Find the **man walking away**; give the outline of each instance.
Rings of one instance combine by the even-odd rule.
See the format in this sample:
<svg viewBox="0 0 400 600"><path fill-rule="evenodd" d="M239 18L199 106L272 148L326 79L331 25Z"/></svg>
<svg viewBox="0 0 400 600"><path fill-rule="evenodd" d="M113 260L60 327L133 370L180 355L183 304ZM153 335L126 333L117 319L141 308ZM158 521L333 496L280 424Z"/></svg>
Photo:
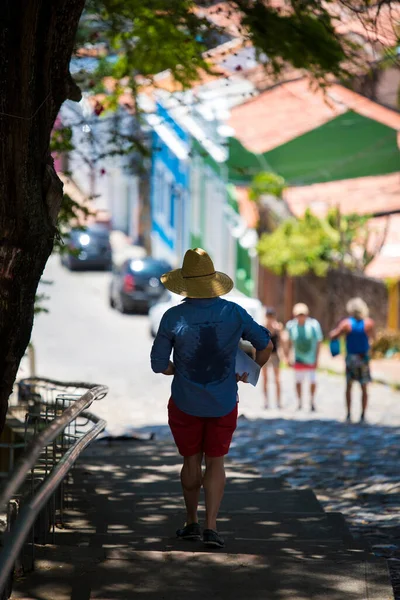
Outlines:
<svg viewBox="0 0 400 600"><path fill-rule="evenodd" d="M370 341L374 336L375 328L374 321L368 317L369 313L367 304L360 298L353 298L348 302L346 307L349 317L342 320L337 327L329 333L331 339L337 339L344 334L346 341L346 379L347 383L346 390L347 421L351 421L352 382L356 381L360 383L362 390L362 411L360 421L364 422L368 401L368 385L371 380L369 363L370 359L369 355Z"/></svg>
<svg viewBox="0 0 400 600"><path fill-rule="evenodd" d="M173 376L171 397L168 406L169 424L179 452L183 457L181 480L186 508L186 525L177 531L177 537L189 540L200 539L201 533L197 514L200 489L204 487L206 510L203 540L206 546L222 548L225 543L217 531L217 516L224 492L225 482L224 457L228 452L237 421L237 396L239 379L246 382L248 374L236 375L235 360L240 338L248 340L256 349L256 361L261 368L268 360L272 351L269 331L256 323L246 311L236 304L219 298L232 289L233 283L229 276L215 270L212 260L204 250L199 248L186 251L182 268L174 270L162 276L161 280L168 290L186 297L182 303L169 309L163 316L151 353L151 364L154 372ZM202 473L203 458L205 462L204 477ZM169 360L173 350L173 363Z"/></svg>
<svg viewBox="0 0 400 600"><path fill-rule="evenodd" d="M289 346L287 352L287 362L294 365L296 390L298 401L298 409L302 409L302 384L307 376L310 383L310 410L315 412L316 375L316 370L318 366L319 351L323 336L320 324L317 320L309 317L309 310L306 304L302 303L298 303L293 308L293 319L287 323L286 328L289 335ZM294 361L290 356L292 349L294 353Z"/></svg>

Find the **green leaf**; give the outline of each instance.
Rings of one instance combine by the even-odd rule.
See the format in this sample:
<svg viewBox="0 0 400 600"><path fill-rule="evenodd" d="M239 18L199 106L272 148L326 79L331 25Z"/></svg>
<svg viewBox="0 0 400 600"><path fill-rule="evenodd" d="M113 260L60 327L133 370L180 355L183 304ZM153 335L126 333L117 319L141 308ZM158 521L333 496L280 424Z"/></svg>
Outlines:
<svg viewBox="0 0 400 600"><path fill-rule="evenodd" d="M249 196L251 200L257 201L262 195L269 195L281 198L286 185L284 178L273 172L259 172L253 179L250 190Z"/></svg>
<svg viewBox="0 0 400 600"><path fill-rule="evenodd" d="M262 235L258 245L258 251L261 264L275 273L279 275L286 273L292 276L300 276L309 273L313 273L319 277L325 277L328 270L343 267L353 270L363 271L376 254L370 247L371 224L368 216L350 215L342 215L336 208L324 218L320 219L307 210L303 217L298 219L292 218L284 222L272 233ZM381 231L379 243L383 243L385 233Z"/></svg>

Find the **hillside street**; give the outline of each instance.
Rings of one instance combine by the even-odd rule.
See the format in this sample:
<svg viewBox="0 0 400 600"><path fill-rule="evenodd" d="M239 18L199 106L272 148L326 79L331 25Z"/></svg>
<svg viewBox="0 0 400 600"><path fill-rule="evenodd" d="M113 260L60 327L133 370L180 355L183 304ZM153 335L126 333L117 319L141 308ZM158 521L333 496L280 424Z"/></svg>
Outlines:
<svg viewBox="0 0 400 600"><path fill-rule="evenodd" d="M367 425L344 424L344 382L342 377L319 373L318 412L312 415L307 409L297 413L293 389L292 373L287 369L282 370L284 409L264 411L261 388L240 385L240 422L231 453L233 460L256 468L263 476L282 475L295 487L309 486L314 490L325 509L342 511L356 535L366 535L378 554L394 557L392 567L400 563L395 560L400 542L398 536L400 497L398 474L400 439L400 393L380 384L371 384L371 400ZM71 273L60 267L58 258L52 257L43 278L54 282L40 288L51 297L47 302L50 313L37 316L32 338L36 348L38 375L67 381L84 380L109 385L110 394L92 409L108 421L108 434L116 435L142 431L156 433L156 439L170 438L166 422L166 403L169 396L170 379L153 374L148 362L152 342L147 315L122 315L109 308L107 292L110 274L99 272ZM359 416L359 391L355 387L354 420Z"/></svg>
<svg viewBox="0 0 400 600"><path fill-rule="evenodd" d="M107 420L109 432L120 435L127 427L138 428L145 425L166 424L166 405L169 395L170 379L153 373L150 368L149 357L152 341L149 332L148 316L142 315L122 315L108 307L108 287L111 273L97 272L70 272L60 266L59 257L51 257L43 277L43 281L53 281L51 285L40 284L39 291L49 296L45 304L50 313L36 316L32 339L36 349L37 375L66 381L81 380L105 384L110 388L109 396L93 410ZM319 377L318 412L313 416L307 410L297 414L292 374L288 369L282 369L284 409L282 413L273 409L266 412L263 408L262 389L242 384L240 388L240 413L251 419L282 416L295 420L344 419L344 378L321 373ZM369 422L382 425L400 425L400 394L387 387L375 384L371 388L371 403L368 418ZM359 416L358 391L355 387L354 420ZM22 375L29 373L25 362ZM273 389L270 406L274 406Z"/></svg>

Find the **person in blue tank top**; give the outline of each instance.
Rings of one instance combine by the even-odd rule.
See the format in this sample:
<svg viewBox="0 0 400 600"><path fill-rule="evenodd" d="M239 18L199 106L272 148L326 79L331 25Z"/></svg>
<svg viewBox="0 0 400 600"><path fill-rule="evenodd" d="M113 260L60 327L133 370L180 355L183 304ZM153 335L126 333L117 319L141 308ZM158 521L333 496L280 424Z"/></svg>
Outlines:
<svg viewBox="0 0 400 600"><path fill-rule="evenodd" d="M335 329L330 332L330 339L337 339L344 334L346 341L346 378L347 382L346 391L347 421L351 421L352 384L355 380L360 383L362 390L362 410L360 422L364 422L368 401L368 384L371 380L370 369L369 365L370 359L369 355L370 341L374 335L375 326L374 321L370 318L367 304L360 298L353 298L348 302L346 307L349 317L343 319Z"/></svg>

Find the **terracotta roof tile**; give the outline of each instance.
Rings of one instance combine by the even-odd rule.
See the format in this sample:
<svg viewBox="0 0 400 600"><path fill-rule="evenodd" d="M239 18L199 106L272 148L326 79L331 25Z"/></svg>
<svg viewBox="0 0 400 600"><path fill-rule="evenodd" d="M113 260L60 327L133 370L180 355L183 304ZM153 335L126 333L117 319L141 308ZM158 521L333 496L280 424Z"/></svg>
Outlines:
<svg viewBox="0 0 400 600"><path fill-rule="evenodd" d="M211 68L213 72L209 73L203 70L199 70L198 79L192 83L192 88L198 87L226 76L230 76L232 74L225 70L221 64L223 58L236 52L245 46L245 42L239 39L235 39L217 47L204 53L204 57ZM137 79L141 92L146 94L151 97L156 90L163 90L172 93L184 90L183 86L173 78L172 73L168 70L154 76L153 82L139 77Z"/></svg>
<svg viewBox="0 0 400 600"><path fill-rule="evenodd" d="M282 83L282 81L288 81L302 78L304 76L304 72L299 69L296 69L290 65L286 65L283 71L279 76L267 70L264 65L260 64L251 69L246 69L243 73L244 77L254 85L258 91L263 92L274 86Z"/></svg>
<svg viewBox="0 0 400 600"><path fill-rule="evenodd" d="M197 15L201 18L204 17L218 27L224 30L231 35L240 37L242 28L241 23L242 18L241 13L236 6L228 2L220 2L207 7L201 7L196 10Z"/></svg>
<svg viewBox="0 0 400 600"><path fill-rule="evenodd" d="M383 46L390 47L396 45L397 41L396 27L400 21L400 3L393 3L390 6L378 4L376 8L371 9L363 15L356 15L343 9L338 12L338 21L335 26L336 31L341 35L354 34L359 35L372 44L378 43ZM379 15L376 14L379 9Z"/></svg>
<svg viewBox="0 0 400 600"><path fill-rule="evenodd" d="M263 153L273 149L322 125L348 110L352 110L369 118L382 123L396 130L400 130L400 114L371 101L358 94L339 85L335 84L329 86L324 93L321 89L312 89L308 78L304 77L296 80L280 84L262 93L258 97L232 109L229 125L235 129L235 135L247 149L256 153Z"/></svg>
<svg viewBox="0 0 400 600"><path fill-rule="evenodd" d="M343 212L365 214L400 209L400 172L381 176L357 178L317 184L287 188L284 193L284 197L293 213L298 216L303 214L308 207L319 216L324 215L330 206L339 206Z"/></svg>
<svg viewBox="0 0 400 600"><path fill-rule="evenodd" d="M308 78L301 78L297 80L284 83L262 93L258 97L232 109L229 125L235 129L235 135L247 149L257 153L262 153L281 145L321 125L337 116L346 110L344 106L333 102L328 103L321 90L312 91Z"/></svg>
<svg viewBox="0 0 400 600"><path fill-rule="evenodd" d="M393 129L400 130L400 113L385 107L359 94L340 85L335 84L330 86L327 92L328 98L333 100L335 102L342 102L350 109L366 117L379 122Z"/></svg>
<svg viewBox="0 0 400 600"><path fill-rule="evenodd" d="M330 5L329 10L334 18L333 22L337 33L342 35L355 34L372 43L377 42L384 46L393 46L397 43L396 27L400 20L400 3L392 1L391 6L379 4L362 15L355 13L339 4ZM199 17L204 17L232 35L239 36L243 33L241 24L242 18L241 13L235 4L228 1L222 1L207 7L202 7L194 10ZM269 6L280 9L281 14L291 12L291 4L283 0L269 0Z"/></svg>

